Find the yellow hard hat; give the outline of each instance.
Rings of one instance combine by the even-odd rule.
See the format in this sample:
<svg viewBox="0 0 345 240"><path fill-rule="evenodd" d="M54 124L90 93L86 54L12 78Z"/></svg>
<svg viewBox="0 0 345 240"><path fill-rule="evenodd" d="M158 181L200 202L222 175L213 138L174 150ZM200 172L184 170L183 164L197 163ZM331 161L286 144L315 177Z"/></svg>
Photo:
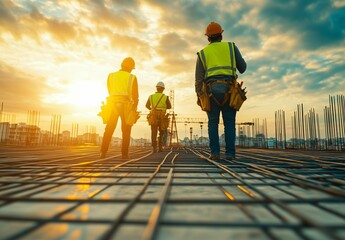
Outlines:
<svg viewBox="0 0 345 240"><path fill-rule="evenodd" d="M123 68L135 69L135 62L133 58L129 57L126 58L122 61L121 66Z"/></svg>
<svg viewBox="0 0 345 240"><path fill-rule="evenodd" d="M205 31L205 35L209 37L216 34L222 33L224 31L220 25L221 24L219 24L215 22L211 22L207 27Z"/></svg>

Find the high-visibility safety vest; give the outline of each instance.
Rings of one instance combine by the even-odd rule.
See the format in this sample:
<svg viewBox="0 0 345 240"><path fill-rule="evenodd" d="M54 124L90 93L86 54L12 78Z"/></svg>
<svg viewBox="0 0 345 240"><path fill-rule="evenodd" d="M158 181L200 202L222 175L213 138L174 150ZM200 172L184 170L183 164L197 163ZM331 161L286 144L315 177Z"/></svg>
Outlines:
<svg viewBox="0 0 345 240"><path fill-rule="evenodd" d="M108 76L107 85L108 83L108 89L110 96L127 96L131 97L132 88L133 80L135 77L134 75L129 73L125 71L118 71L116 72L110 73Z"/></svg>
<svg viewBox="0 0 345 240"><path fill-rule="evenodd" d="M197 53L200 58L205 70L205 74L204 79L206 79L209 77L217 75L226 75L235 77L237 76L236 69L236 62L234 46L234 42L213 42L204 48L204 49Z"/></svg>
<svg viewBox="0 0 345 240"><path fill-rule="evenodd" d="M167 108L166 103L167 97L168 96L162 93L156 93L151 95L150 96L150 101L151 109L155 108L155 110L160 110L165 111ZM159 100L160 98L160 102Z"/></svg>

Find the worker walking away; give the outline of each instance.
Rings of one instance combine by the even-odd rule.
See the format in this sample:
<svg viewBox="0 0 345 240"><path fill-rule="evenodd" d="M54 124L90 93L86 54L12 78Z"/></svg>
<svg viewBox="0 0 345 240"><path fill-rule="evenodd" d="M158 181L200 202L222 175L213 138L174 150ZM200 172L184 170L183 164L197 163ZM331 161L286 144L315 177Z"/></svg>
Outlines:
<svg viewBox="0 0 345 240"><path fill-rule="evenodd" d="M115 72L109 73L107 81L107 87L109 95L107 99L107 105L111 106L111 111L109 119L107 122L103 136L103 139L101 147L100 157L103 158L105 157L111 140L118 121L119 117L121 118L122 142L121 151L123 159L129 159L129 152L130 137L131 131L132 126L127 124L125 120L126 116L126 112L128 112L129 108L137 109L138 101L139 97L138 90L138 86L137 79L135 75L131 74L132 70L135 69L135 63L132 57L127 57L122 61L120 70Z"/></svg>
<svg viewBox="0 0 345 240"><path fill-rule="evenodd" d="M231 42L222 42L222 37L223 29L217 22L212 22L206 27L205 34L208 39L209 43L206 47L197 53L197 58L195 76L195 88L198 98L198 104L207 112L208 120L208 125L209 145L211 152L210 159L215 160L220 160L220 151L218 127L219 123L220 111L222 115L224 125L225 141L226 146L225 151L226 159L230 160L235 158L235 126L236 110L229 107L229 103L230 99L229 95L232 85L237 79L236 69L241 73L245 72L247 65L235 43ZM205 96L209 102L206 105L203 100Z"/></svg>
<svg viewBox="0 0 345 240"><path fill-rule="evenodd" d="M164 140L164 135L169 125L169 121L168 114L166 114L166 110L171 108L171 103L168 96L163 93L165 87L164 83L160 81L156 86L156 93L150 95L146 103L146 108L150 110L150 112L147 119L151 128L151 138L153 150L153 153L157 152L157 134L159 130L159 134L158 143L159 151L162 151L162 148Z"/></svg>

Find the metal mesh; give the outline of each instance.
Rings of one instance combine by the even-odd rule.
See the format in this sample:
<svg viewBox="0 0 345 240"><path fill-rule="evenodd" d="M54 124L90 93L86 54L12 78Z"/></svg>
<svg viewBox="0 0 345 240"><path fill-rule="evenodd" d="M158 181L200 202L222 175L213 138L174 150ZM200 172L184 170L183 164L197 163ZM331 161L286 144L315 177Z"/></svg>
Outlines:
<svg viewBox="0 0 345 240"><path fill-rule="evenodd" d="M141 148L131 149L131 160L122 160L119 151L113 148L106 159L98 159L98 148L91 147L75 149L34 148L36 149L4 148L0 149L0 239L202 239L345 239L345 157L342 153L295 151L280 151L239 149L236 160L228 161L223 159L217 163L208 159L209 153L204 149L174 148L152 155L149 149Z"/></svg>

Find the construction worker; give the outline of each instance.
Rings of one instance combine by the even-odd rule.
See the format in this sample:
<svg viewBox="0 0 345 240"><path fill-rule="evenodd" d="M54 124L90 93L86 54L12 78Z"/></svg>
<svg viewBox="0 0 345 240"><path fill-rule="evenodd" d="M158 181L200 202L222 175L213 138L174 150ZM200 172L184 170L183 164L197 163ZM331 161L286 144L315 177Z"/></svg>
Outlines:
<svg viewBox="0 0 345 240"><path fill-rule="evenodd" d="M109 73L107 81L107 87L109 95L108 99L109 99L111 107L111 112L109 121L106 125L102 143L100 157L103 158L105 157L114 131L116 127L119 117L121 118L122 140L122 144L121 151L123 160L129 158L128 152L130 141L131 125L127 125L125 122L125 113L126 109L131 107L135 110L137 109L138 101L139 97L137 79L135 75L131 74L131 72L135 67L135 63L132 57L127 57L122 61L120 70L115 72ZM131 102L134 104L129 104Z"/></svg>
<svg viewBox="0 0 345 240"><path fill-rule="evenodd" d="M246 69L247 65L235 43L231 42L221 42L223 30L221 26L216 22L212 22L206 27L205 34L208 39L209 43L206 47L197 53L197 58L195 76L195 90L198 97L206 95L210 96L210 109L207 113L208 119L209 146L211 151L210 159L215 160L220 160L220 151L218 127L219 123L220 112L222 112L222 116L224 125L225 141L226 146L225 151L226 159L230 160L235 158L235 126L236 110L229 108L229 95L228 93L232 83L237 77L236 69L242 74ZM203 83L206 83L206 92L204 92L202 87Z"/></svg>
<svg viewBox="0 0 345 240"><path fill-rule="evenodd" d="M159 139L158 143L159 151L162 151L162 148L164 140L164 135L166 131L167 127L164 121L164 117L166 116L166 110L171 108L171 103L168 96L163 93L165 87L164 83L160 81L156 85L156 93L150 95L146 103L146 108L150 110L150 115L152 119L148 119L151 126L151 138L153 150L153 153L157 152L157 133L159 130Z"/></svg>

